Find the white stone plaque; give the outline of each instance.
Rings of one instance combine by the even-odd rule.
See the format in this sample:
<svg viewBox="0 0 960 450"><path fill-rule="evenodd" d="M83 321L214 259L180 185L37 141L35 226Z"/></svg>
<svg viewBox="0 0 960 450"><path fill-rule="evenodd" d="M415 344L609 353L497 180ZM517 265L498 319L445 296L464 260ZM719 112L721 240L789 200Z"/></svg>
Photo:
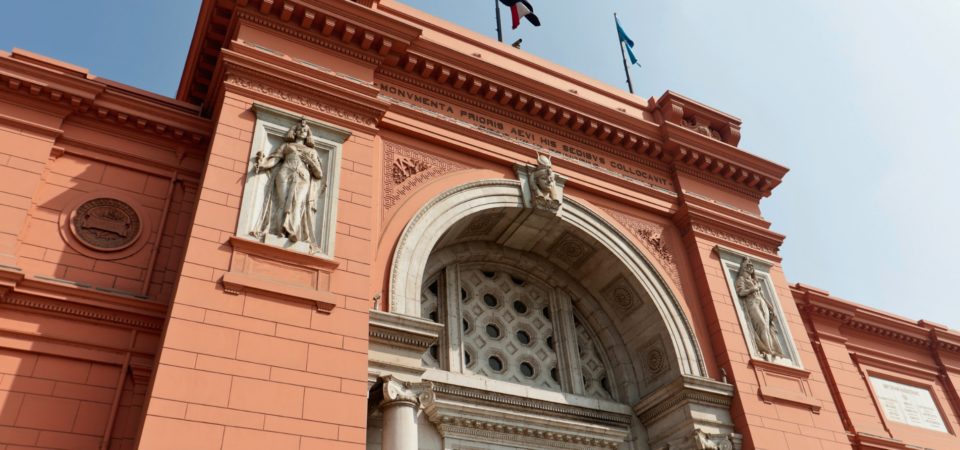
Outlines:
<svg viewBox="0 0 960 450"><path fill-rule="evenodd" d="M879 402L887 419L891 421L919 427L940 432L948 432L943 420L929 390L870 376L871 382Z"/></svg>

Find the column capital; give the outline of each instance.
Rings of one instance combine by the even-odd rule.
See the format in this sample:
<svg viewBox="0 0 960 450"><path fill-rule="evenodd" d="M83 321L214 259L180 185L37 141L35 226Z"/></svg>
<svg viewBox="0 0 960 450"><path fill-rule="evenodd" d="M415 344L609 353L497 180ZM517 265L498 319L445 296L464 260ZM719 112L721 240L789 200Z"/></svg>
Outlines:
<svg viewBox="0 0 960 450"><path fill-rule="evenodd" d="M420 408L431 403L434 397L433 392L433 383L428 382L422 383L413 383L401 380L391 375L379 377L370 393L370 405L376 407L382 411L393 406L407 406L416 408Z"/></svg>

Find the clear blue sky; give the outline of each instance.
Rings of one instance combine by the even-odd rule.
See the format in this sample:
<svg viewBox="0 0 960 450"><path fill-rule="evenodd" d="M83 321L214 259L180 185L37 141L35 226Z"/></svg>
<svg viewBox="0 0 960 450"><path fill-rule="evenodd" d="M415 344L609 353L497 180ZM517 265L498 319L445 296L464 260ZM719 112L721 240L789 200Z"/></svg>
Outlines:
<svg viewBox="0 0 960 450"><path fill-rule="evenodd" d="M915 319L926 319L960 329L960 173L960 1L812 0L787 2L691 0L678 1L530 0L544 25L538 29L525 22L517 31L505 30L506 43L522 37L524 50L615 86L625 86L612 14L617 11L628 33L637 42L636 53L643 67L632 71L638 95L648 98L670 89L741 118L744 122L740 147L793 169L761 208L775 230L788 236L782 251L787 279L823 288L837 296ZM94 74L169 96L175 94L199 7L199 0L47 0L7 1L0 16L0 50L18 47L89 68ZM494 38L493 0L407 0L407 4Z"/></svg>

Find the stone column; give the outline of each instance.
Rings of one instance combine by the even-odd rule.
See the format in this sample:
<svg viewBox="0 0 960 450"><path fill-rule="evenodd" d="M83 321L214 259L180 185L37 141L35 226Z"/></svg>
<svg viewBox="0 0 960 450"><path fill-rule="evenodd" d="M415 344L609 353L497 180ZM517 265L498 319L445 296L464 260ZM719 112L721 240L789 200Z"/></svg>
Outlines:
<svg viewBox="0 0 960 450"><path fill-rule="evenodd" d="M420 397L423 393L423 385L401 381L392 376L380 377L370 393L370 402L380 410L382 415L382 429L381 434L382 450L418 450L418 435L417 418L421 405Z"/></svg>

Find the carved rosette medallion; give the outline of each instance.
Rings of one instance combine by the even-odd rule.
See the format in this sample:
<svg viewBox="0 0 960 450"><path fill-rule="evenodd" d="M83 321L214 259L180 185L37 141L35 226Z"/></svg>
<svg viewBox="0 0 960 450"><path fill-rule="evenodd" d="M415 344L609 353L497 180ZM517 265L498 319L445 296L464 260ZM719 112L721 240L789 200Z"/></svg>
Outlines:
<svg viewBox="0 0 960 450"><path fill-rule="evenodd" d="M664 269L667 275L677 286L682 288L678 267L675 260L670 230L662 226L636 218L622 214L616 211L604 208L603 210L627 229L660 264Z"/></svg>
<svg viewBox="0 0 960 450"><path fill-rule="evenodd" d="M416 189L430 180L448 173L470 169L469 166L441 158L409 147L401 144L384 140L383 145L383 198L381 215L383 216L404 198L413 193Z"/></svg>
<svg viewBox="0 0 960 450"><path fill-rule="evenodd" d="M141 232L141 219L132 206L120 200L113 198L95 198L80 204L72 215L71 230L80 242L91 249L107 252L119 251L128 247L137 241Z"/></svg>
<svg viewBox="0 0 960 450"><path fill-rule="evenodd" d="M620 308L620 311L624 316L631 313L642 306L643 302L641 298L629 284L623 275L619 274L604 287L601 292L608 301Z"/></svg>
<svg viewBox="0 0 960 450"><path fill-rule="evenodd" d="M664 356L662 352L659 348L653 348L645 354L647 367L654 373L658 373L663 367L664 360Z"/></svg>

